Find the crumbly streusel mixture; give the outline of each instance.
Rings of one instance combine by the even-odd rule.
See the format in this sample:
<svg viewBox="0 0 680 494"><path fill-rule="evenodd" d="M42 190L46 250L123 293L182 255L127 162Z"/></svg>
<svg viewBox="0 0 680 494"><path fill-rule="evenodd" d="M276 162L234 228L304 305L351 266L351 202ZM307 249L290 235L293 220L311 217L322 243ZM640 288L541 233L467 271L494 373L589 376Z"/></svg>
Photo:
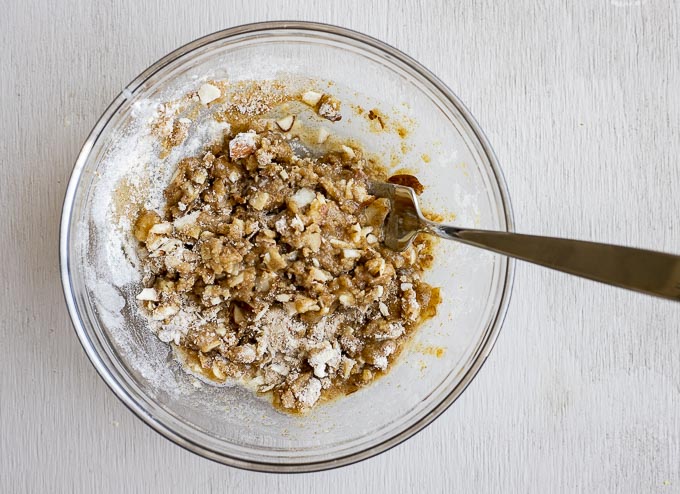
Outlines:
<svg viewBox="0 0 680 494"><path fill-rule="evenodd" d="M218 382L240 377L256 385L259 393L272 392L275 405L289 411L306 411L324 398L354 391L386 372L409 336L426 319L434 315L440 292L420 279L432 262L430 239L420 238L404 253L393 252L381 245L381 227L388 212L388 202L369 195L367 181L388 179L382 166L364 157L358 146L329 145L321 155L303 157L305 147L290 132L296 117L289 114L277 120L240 114L233 117L227 136L204 155L182 159L165 193L167 203L164 211L141 211L132 231L141 244L147 287L137 297L157 325L159 338L180 348L192 370ZM341 118L338 102L329 96L307 91L299 98L330 122ZM198 91L200 100L219 97L219 88ZM323 144L327 136L317 135L315 145Z"/></svg>

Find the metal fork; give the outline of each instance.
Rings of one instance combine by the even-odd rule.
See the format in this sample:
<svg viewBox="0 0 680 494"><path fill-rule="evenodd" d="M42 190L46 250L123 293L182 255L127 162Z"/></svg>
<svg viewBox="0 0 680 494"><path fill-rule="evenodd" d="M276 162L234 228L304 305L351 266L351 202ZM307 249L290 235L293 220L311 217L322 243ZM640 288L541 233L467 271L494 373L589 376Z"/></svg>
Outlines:
<svg viewBox="0 0 680 494"><path fill-rule="evenodd" d="M409 187L386 183L374 182L369 185L369 191L372 195L389 199L391 208L384 226L384 244L394 251L404 251L418 233L428 233L568 273L604 283L665 298L680 300L680 256L627 247L567 239L528 235L506 232L469 229L430 221L423 216L414 190Z"/></svg>

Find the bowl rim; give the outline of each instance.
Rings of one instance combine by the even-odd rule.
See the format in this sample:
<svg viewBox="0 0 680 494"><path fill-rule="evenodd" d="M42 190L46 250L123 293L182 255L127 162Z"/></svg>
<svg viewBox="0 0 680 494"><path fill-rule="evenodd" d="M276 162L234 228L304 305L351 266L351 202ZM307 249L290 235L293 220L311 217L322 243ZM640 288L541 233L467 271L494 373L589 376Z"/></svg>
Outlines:
<svg viewBox="0 0 680 494"><path fill-rule="evenodd" d="M504 258L505 270L498 307L476 357L462 378L443 400L418 421L384 441L359 451L336 458L286 464L263 461L246 460L210 449L182 435L158 420L142 406L111 373L84 327L70 280L69 238L75 194L86 163L94 144L121 104L131 97L133 92L152 76L187 53L217 41L240 35L268 31L304 31L343 38L366 45L398 60L441 92L460 113L470 127L488 160L499 190L507 231L514 231L514 217L505 179L491 145L477 122L463 103L438 77L414 59L394 47L371 36L346 28L324 23L300 21L269 21L245 24L217 31L184 44L156 61L130 82L111 102L96 122L82 146L73 168L65 194L62 209L59 238L59 251L60 273L65 300L71 321L82 347L99 375L123 404L151 428L184 449L216 462L247 470L275 473L297 473L327 470L352 464L380 454L405 441L428 426L456 401L480 370L494 346L506 316L514 282L515 259Z"/></svg>

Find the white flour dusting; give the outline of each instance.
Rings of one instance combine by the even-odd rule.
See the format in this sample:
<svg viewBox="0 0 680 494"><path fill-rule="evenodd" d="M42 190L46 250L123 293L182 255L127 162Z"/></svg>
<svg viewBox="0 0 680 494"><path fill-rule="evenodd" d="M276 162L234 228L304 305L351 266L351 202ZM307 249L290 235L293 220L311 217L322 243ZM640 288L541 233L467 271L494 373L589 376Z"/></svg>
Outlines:
<svg viewBox="0 0 680 494"><path fill-rule="evenodd" d="M137 313L135 297L139 290L142 276L137 250L137 243L131 233L130 215L125 213L128 207L137 207L136 202L146 208L161 211L164 203L163 192L169 182L179 160L186 156L193 156L220 138L229 127L226 123L217 122L209 115L190 123L190 137L177 147L163 160L159 156L161 150L158 138L151 133L151 123L159 117L160 101L142 100L132 104L129 124L118 137L111 139L114 144L106 151L93 184L90 221L90 237L81 240L86 243L85 249L86 283L95 301L98 314L118 346L125 354L130 367L140 374L153 385L167 391L182 392L174 374L167 366L169 346L159 341L149 329L147 321ZM123 182L129 185L129 203L119 203L126 195L118 193ZM175 109L165 106L165 114ZM129 324L133 319L134 327Z"/></svg>

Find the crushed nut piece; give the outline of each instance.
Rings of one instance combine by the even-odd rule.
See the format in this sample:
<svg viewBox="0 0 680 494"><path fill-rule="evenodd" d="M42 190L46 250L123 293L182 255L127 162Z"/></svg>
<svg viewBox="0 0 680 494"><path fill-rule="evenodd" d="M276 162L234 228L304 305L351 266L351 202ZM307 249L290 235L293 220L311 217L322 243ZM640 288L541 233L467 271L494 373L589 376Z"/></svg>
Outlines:
<svg viewBox="0 0 680 494"><path fill-rule="evenodd" d="M206 105L211 102L221 97L221 92L219 88L211 84L203 84L198 91L198 96L202 104Z"/></svg>
<svg viewBox="0 0 680 494"><path fill-rule="evenodd" d="M322 127L318 129L317 140L317 144L322 144L326 141L330 134L328 130Z"/></svg>
<svg viewBox="0 0 680 494"><path fill-rule="evenodd" d="M136 297L137 300L144 301L152 301L156 302L160 300L159 299L157 291L153 288L144 288Z"/></svg>
<svg viewBox="0 0 680 494"><path fill-rule="evenodd" d="M295 117L294 115L290 115L285 117L284 117L276 121L277 126L283 131L286 132L290 130L292 128L295 121Z"/></svg>
<svg viewBox="0 0 680 494"><path fill-rule="evenodd" d="M322 93L317 92L309 90L303 93L301 98L303 102L311 106L316 106L322 98Z"/></svg>
<svg viewBox="0 0 680 494"><path fill-rule="evenodd" d="M317 111L319 115L331 121L339 121L342 117L340 113L340 102L336 99L329 95L323 95L320 100L318 109Z"/></svg>
<svg viewBox="0 0 680 494"><path fill-rule="evenodd" d="M237 134L229 143L229 155L232 160L245 158L255 152L257 145L257 139L256 141L257 134L253 131L246 132Z"/></svg>
<svg viewBox="0 0 680 494"><path fill-rule="evenodd" d="M291 202L294 203L298 210L303 208L308 205L312 203L316 197L316 195L314 191L308 188L301 188L290 198Z"/></svg>
<svg viewBox="0 0 680 494"><path fill-rule="evenodd" d="M341 146L341 147L343 151L348 158L352 159L356 157L356 155L354 151L351 147L344 145Z"/></svg>
<svg viewBox="0 0 680 494"><path fill-rule="evenodd" d="M266 204L269 199L269 193L261 191L256 191L253 195L249 200L249 204L254 208L260 212L264 208Z"/></svg>

